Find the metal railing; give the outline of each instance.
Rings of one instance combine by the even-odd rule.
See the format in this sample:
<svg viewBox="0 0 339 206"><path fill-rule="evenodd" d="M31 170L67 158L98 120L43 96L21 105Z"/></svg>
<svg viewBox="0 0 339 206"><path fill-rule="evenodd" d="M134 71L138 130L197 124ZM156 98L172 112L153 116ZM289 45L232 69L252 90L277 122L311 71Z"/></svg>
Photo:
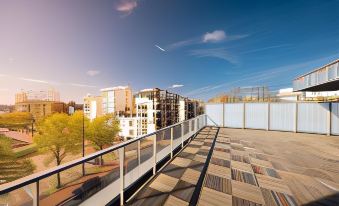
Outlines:
<svg viewBox="0 0 339 206"><path fill-rule="evenodd" d="M146 174L152 172L153 176L157 171L157 165L167 157L168 159L173 157L173 153L177 148L181 147L196 133L207 124L207 119L205 113L195 118L178 123L149 134L138 137L86 156L52 168L38 173L33 174L6 184L0 185L0 205L32 205L36 206L41 205L103 205L108 203L114 199L120 198L120 205L124 204L125 200L124 195L125 191ZM60 178L60 187L56 187L58 174ZM85 166L85 175L82 174L83 163Z"/></svg>

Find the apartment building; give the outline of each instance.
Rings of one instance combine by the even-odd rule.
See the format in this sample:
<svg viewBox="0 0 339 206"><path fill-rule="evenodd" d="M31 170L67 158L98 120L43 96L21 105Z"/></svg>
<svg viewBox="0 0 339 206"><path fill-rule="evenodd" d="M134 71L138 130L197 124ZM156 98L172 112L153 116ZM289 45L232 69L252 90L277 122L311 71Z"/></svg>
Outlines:
<svg viewBox="0 0 339 206"><path fill-rule="evenodd" d="M102 99L104 99L100 96L93 96L89 94L84 98L84 115L91 120L95 119L95 118L103 115L103 104Z"/></svg>
<svg viewBox="0 0 339 206"><path fill-rule="evenodd" d="M120 130L119 135L120 136L127 138L125 139L134 138L138 136L138 132L137 134L139 122L137 117L119 117L120 125L121 132Z"/></svg>
<svg viewBox="0 0 339 206"><path fill-rule="evenodd" d="M130 86L116 86L118 87L113 87L101 89L102 104L102 108L103 114L113 113L117 115L118 116L131 116L133 111L132 112L133 105L132 90Z"/></svg>
<svg viewBox="0 0 339 206"><path fill-rule="evenodd" d="M131 117L124 117L120 118L120 126L122 130L120 134L121 136L130 137L135 137L146 134L154 132L159 129L163 128L176 123L182 121L192 118L202 113L203 111L201 102L196 100L192 100L183 97L177 94L172 93L166 90L162 90L158 88L151 88L142 90L134 95L135 107L135 114Z"/></svg>

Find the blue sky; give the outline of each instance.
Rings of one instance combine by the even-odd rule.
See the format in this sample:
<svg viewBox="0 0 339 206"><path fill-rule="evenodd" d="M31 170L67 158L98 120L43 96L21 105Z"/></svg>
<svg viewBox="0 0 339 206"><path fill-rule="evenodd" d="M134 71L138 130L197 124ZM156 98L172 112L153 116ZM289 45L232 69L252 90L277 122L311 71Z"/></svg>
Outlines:
<svg viewBox="0 0 339 206"><path fill-rule="evenodd" d="M183 95L204 100L238 86L248 86L265 85L274 90L291 86L294 77L339 58L339 1L332 0L302 1L254 1L146 0L119 0L115 1L101 0L46 1L42 0L0 0L0 104L14 103L14 93L21 89L28 89L38 90L52 87L60 91L62 100L66 101L73 100L80 101L87 93L99 94L99 88L130 84L135 92L144 88L157 87L177 92Z"/></svg>

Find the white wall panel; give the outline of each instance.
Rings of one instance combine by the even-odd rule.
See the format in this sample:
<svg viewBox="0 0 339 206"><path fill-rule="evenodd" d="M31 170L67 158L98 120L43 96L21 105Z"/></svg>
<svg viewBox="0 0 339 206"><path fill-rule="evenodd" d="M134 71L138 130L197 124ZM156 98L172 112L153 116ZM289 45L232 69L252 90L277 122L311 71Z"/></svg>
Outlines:
<svg viewBox="0 0 339 206"><path fill-rule="evenodd" d="M335 135L339 135L339 103L332 103L332 107L331 122L331 133Z"/></svg>
<svg viewBox="0 0 339 206"><path fill-rule="evenodd" d="M207 125L210 125L215 126L216 123L218 126L222 126L222 120L223 122L222 116L223 104L207 104L206 107L206 114L207 114L209 118L208 119ZM202 121L204 120L199 120Z"/></svg>
<svg viewBox="0 0 339 206"><path fill-rule="evenodd" d="M268 104L266 103L246 103L245 106L245 128L260 129L267 129L268 125Z"/></svg>
<svg viewBox="0 0 339 206"><path fill-rule="evenodd" d="M295 117L296 107L296 103L270 103L270 112L269 110L270 116L270 130L285 131L294 131L295 129L295 125L296 121Z"/></svg>
<svg viewBox="0 0 339 206"><path fill-rule="evenodd" d="M243 126L243 122L244 112L243 107L244 109L244 104L242 103L231 103L227 104L224 104L224 121L225 127L242 128ZM218 114L221 115L223 114Z"/></svg>
<svg viewBox="0 0 339 206"><path fill-rule="evenodd" d="M300 132L315 133L326 134L327 132L327 112L329 109L329 103L298 103L298 127L297 131Z"/></svg>

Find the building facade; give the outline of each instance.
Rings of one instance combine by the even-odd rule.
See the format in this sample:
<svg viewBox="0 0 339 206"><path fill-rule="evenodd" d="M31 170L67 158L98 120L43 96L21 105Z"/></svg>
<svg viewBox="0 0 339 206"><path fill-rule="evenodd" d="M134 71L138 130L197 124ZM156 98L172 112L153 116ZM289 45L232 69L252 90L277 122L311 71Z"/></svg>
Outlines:
<svg viewBox="0 0 339 206"><path fill-rule="evenodd" d="M38 120L43 118L54 113L68 113L68 108L66 104L62 102L57 102L38 100L31 100L27 101L18 103L15 104L15 110L19 112L28 112L32 114L34 119Z"/></svg>
<svg viewBox="0 0 339 206"><path fill-rule="evenodd" d="M133 138L137 137L138 135L138 128L139 122L137 117L119 117L120 127L121 131L119 132L119 136L125 137L126 139Z"/></svg>
<svg viewBox="0 0 339 206"><path fill-rule="evenodd" d="M95 119L95 118L103 115L103 106L102 99L104 99L100 96L93 96L88 94L84 99L84 115L91 120Z"/></svg>
<svg viewBox="0 0 339 206"><path fill-rule="evenodd" d="M114 87L101 89L102 105L103 114L113 113L117 115L118 116L131 116L133 111L132 110L133 106L132 89L128 86L117 86L119 87Z"/></svg>
<svg viewBox="0 0 339 206"><path fill-rule="evenodd" d="M126 118L126 117L119 118L120 120L120 126L122 130L120 134L123 136L132 137L136 137L142 135L148 134L160 129L174 124L178 122L183 121L195 117L203 112L203 107L200 101L188 99L176 94L157 88L153 88L151 89L146 89L142 90L135 95L134 94L135 106L135 114L131 117Z"/></svg>

